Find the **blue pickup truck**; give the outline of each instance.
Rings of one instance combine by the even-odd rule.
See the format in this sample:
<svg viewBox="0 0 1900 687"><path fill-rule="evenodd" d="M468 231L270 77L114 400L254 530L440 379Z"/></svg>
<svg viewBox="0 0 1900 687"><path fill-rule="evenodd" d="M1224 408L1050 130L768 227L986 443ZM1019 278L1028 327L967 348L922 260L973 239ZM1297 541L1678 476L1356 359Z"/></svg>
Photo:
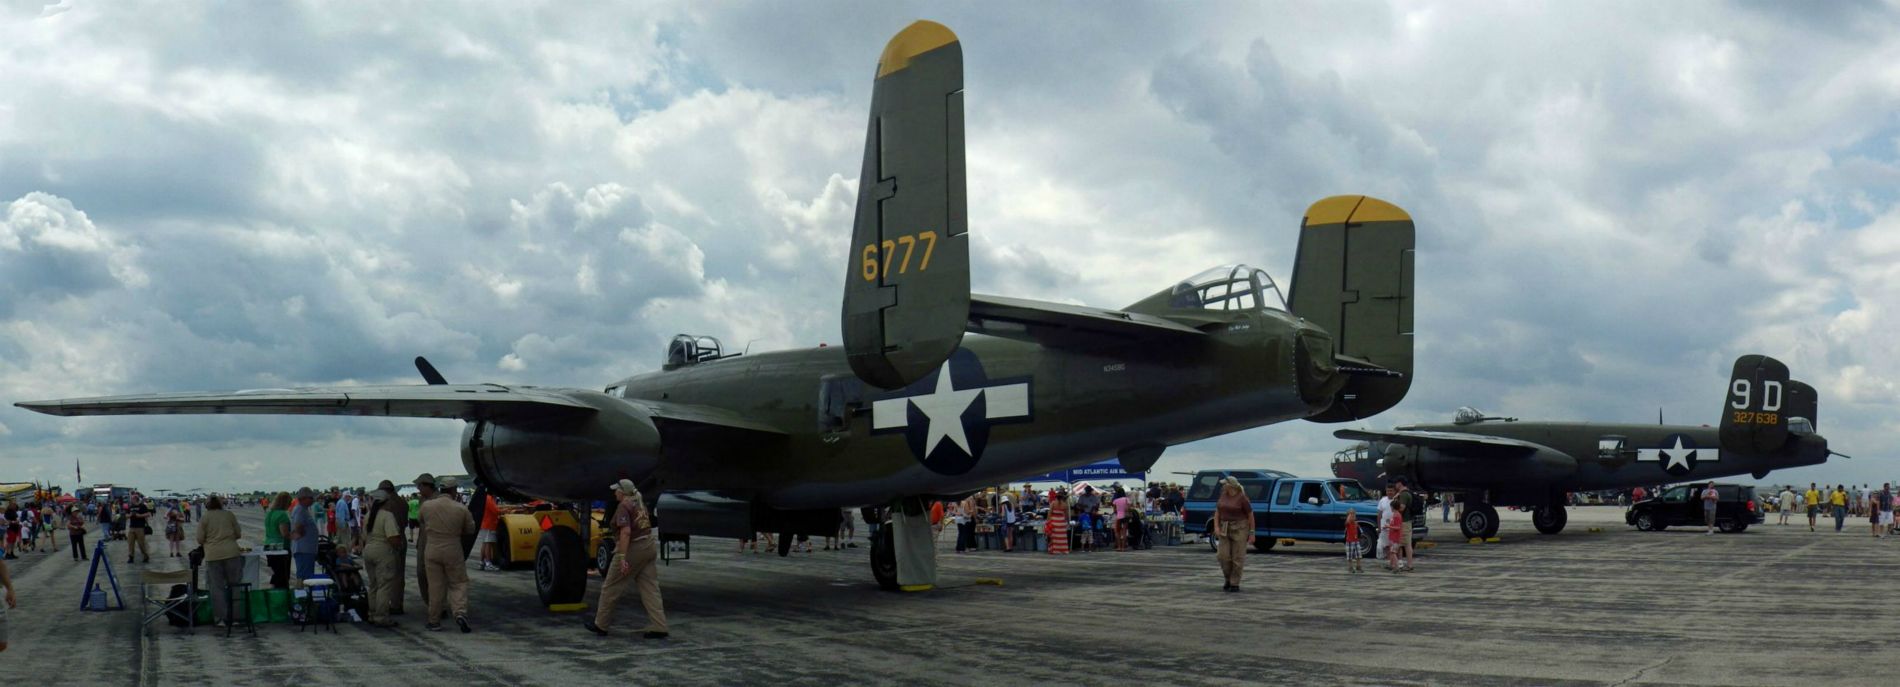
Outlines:
<svg viewBox="0 0 1900 687"><path fill-rule="evenodd" d="M1362 542L1375 542L1379 494L1366 491L1357 481L1337 478L1323 479L1301 478L1278 470L1209 470L1195 473L1186 496L1182 524L1186 532L1205 534L1214 511L1222 477L1233 476L1239 481L1254 508L1256 532L1254 549L1266 553L1281 539L1306 540L1338 543L1344 541L1345 517L1348 509L1356 511ZM1429 533L1423 505L1414 506L1412 516L1414 541L1424 539Z"/></svg>

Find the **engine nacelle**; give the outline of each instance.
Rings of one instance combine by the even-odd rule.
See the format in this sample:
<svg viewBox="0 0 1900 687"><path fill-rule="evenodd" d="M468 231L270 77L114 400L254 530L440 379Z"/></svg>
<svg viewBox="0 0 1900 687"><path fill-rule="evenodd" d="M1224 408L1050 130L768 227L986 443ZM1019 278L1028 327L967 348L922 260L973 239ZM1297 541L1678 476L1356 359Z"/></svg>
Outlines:
<svg viewBox="0 0 1900 687"><path fill-rule="evenodd" d="M574 398L596 408L598 412L583 418L552 418L522 421L471 421L462 438L462 458L465 468L494 493L515 500L542 499L559 502L604 500L610 498L610 485L623 478L643 483L659 466L662 454L661 437L652 419L644 409L604 394L576 393Z"/></svg>
<svg viewBox="0 0 1900 687"><path fill-rule="evenodd" d="M1435 491L1496 490L1499 485L1522 484L1545 484L1569 477L1577 471L1578 464L1574 457L1552 450L1541 450L1520 459L1500 460L1489 457L1446 454L1429 448L1389 443L1383 446L1380 465L1387 478L1404 477L1416 487Z"/></svg>

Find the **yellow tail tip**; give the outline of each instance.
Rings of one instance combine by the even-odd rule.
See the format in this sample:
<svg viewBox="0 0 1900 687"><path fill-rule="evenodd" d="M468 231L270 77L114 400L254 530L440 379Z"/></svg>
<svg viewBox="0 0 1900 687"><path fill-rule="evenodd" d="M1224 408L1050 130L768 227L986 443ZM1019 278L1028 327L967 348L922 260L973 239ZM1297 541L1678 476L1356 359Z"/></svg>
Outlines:
<svg viewBox="0 0 1900 687"><path fill-rule="evenodd" d="M957 37L947 26L928 20L917 20L895 35L887 44L879 60L878 78L908 68L912 58L927 52L958 41Z"/></svg>
<svg viewBox="0 0 1900 687"><path fill-rule="evenodd" d="M1306 226L1319 226L1349 222L1360 223L1387 221L1408 221L1412 219L1408 213L1395 205L1374 197L1359 195L1340 195L1322 199L1313 203L1306 212Z"/></svg>

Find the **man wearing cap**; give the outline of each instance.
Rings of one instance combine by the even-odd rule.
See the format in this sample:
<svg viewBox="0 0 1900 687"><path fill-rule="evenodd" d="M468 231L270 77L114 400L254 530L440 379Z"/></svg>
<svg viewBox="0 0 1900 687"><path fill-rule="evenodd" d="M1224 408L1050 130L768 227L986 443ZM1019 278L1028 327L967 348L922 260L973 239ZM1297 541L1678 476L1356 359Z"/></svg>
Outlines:
<svg viewBox="0 0 1900 687"><path fill-rule="evenodd" d="M402 557L403 525L396 514L400 508L406 516L406 506L392 506L390 491L379 488L368 495L372 503L369 527L365 534L363 556L369 589L368 608L368 622L373 626L389 628L397 625L389 616L393 601L392 592L399 587Z"/></svg>
<svg viewBox="0 0 1900 687"><path fill-rule="evenodd" d="M658 547L652 536L651 520L639 492L631 480L621 479L611 487L618 503L612 520L616 533L616 550L597 602L596 617L583 623L587 629L599 635L607 635L616 603L630 580L637 585L643 605L649 617L649 624L642 630L644 638L657 639L668 637L669 631L665 619L657 577Z"/></svg>
<svg viewBox="0 0 1900 687"><path fill-rule="evenodd" d="M391 566L390 588L387 596L390 600L389 615L404 615L404 610L407 539L406 525L408 510L408 500L398 494L391 480L382 480L377 487L386 493L388 499L382 507L393 514L398 522L399 541L394 546L396 556Z"/></svg>
<svg viewBox="0 0 1900 687"><path fill-rule="evenodd" d="M304 486L298 490L296 504L289 517L290 539L289 547L292 555L295 577L299 580L310 579L315 573L315 561L317 554L319 533L314 516L315 503L314 494L310 488Z"/></svg>
<svg viewBox="0 0 1900 687"><path fill-rule="evenodd" d="M425 473L415 480L423 500L419 509L422 555L427 575L428 621L425 628L432 631L440 630L445 602L451 607L455 621L463 633L472 631L466 619L468 584L465 555L460 546L463 536L476 533L476 524L468 510L437 489L436 479ZM443 480L443 485L453 489L453 481Z"/></svg>

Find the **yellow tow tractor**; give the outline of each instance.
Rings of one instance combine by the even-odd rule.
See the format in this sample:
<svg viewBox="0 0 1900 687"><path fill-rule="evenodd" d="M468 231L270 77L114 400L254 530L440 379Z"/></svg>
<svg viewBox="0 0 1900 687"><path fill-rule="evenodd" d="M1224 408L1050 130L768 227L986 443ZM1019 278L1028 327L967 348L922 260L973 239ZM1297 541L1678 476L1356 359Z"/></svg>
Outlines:
<svg viewBox="0 0 1900 687"><path fill-rule="evenodd" d="M508 569L532 567L536 562L541 537L544 532L556 532L555 536L579 539L582 529L573 512L545 502L534 502L529 504L507 504L498 506L495 553L489 562L499 568ZM589 534L585 549L596 561L596 569L605 569L606 561L611 559L611 541L604 511L594 508L592 527L587 528Z"/></svg>

